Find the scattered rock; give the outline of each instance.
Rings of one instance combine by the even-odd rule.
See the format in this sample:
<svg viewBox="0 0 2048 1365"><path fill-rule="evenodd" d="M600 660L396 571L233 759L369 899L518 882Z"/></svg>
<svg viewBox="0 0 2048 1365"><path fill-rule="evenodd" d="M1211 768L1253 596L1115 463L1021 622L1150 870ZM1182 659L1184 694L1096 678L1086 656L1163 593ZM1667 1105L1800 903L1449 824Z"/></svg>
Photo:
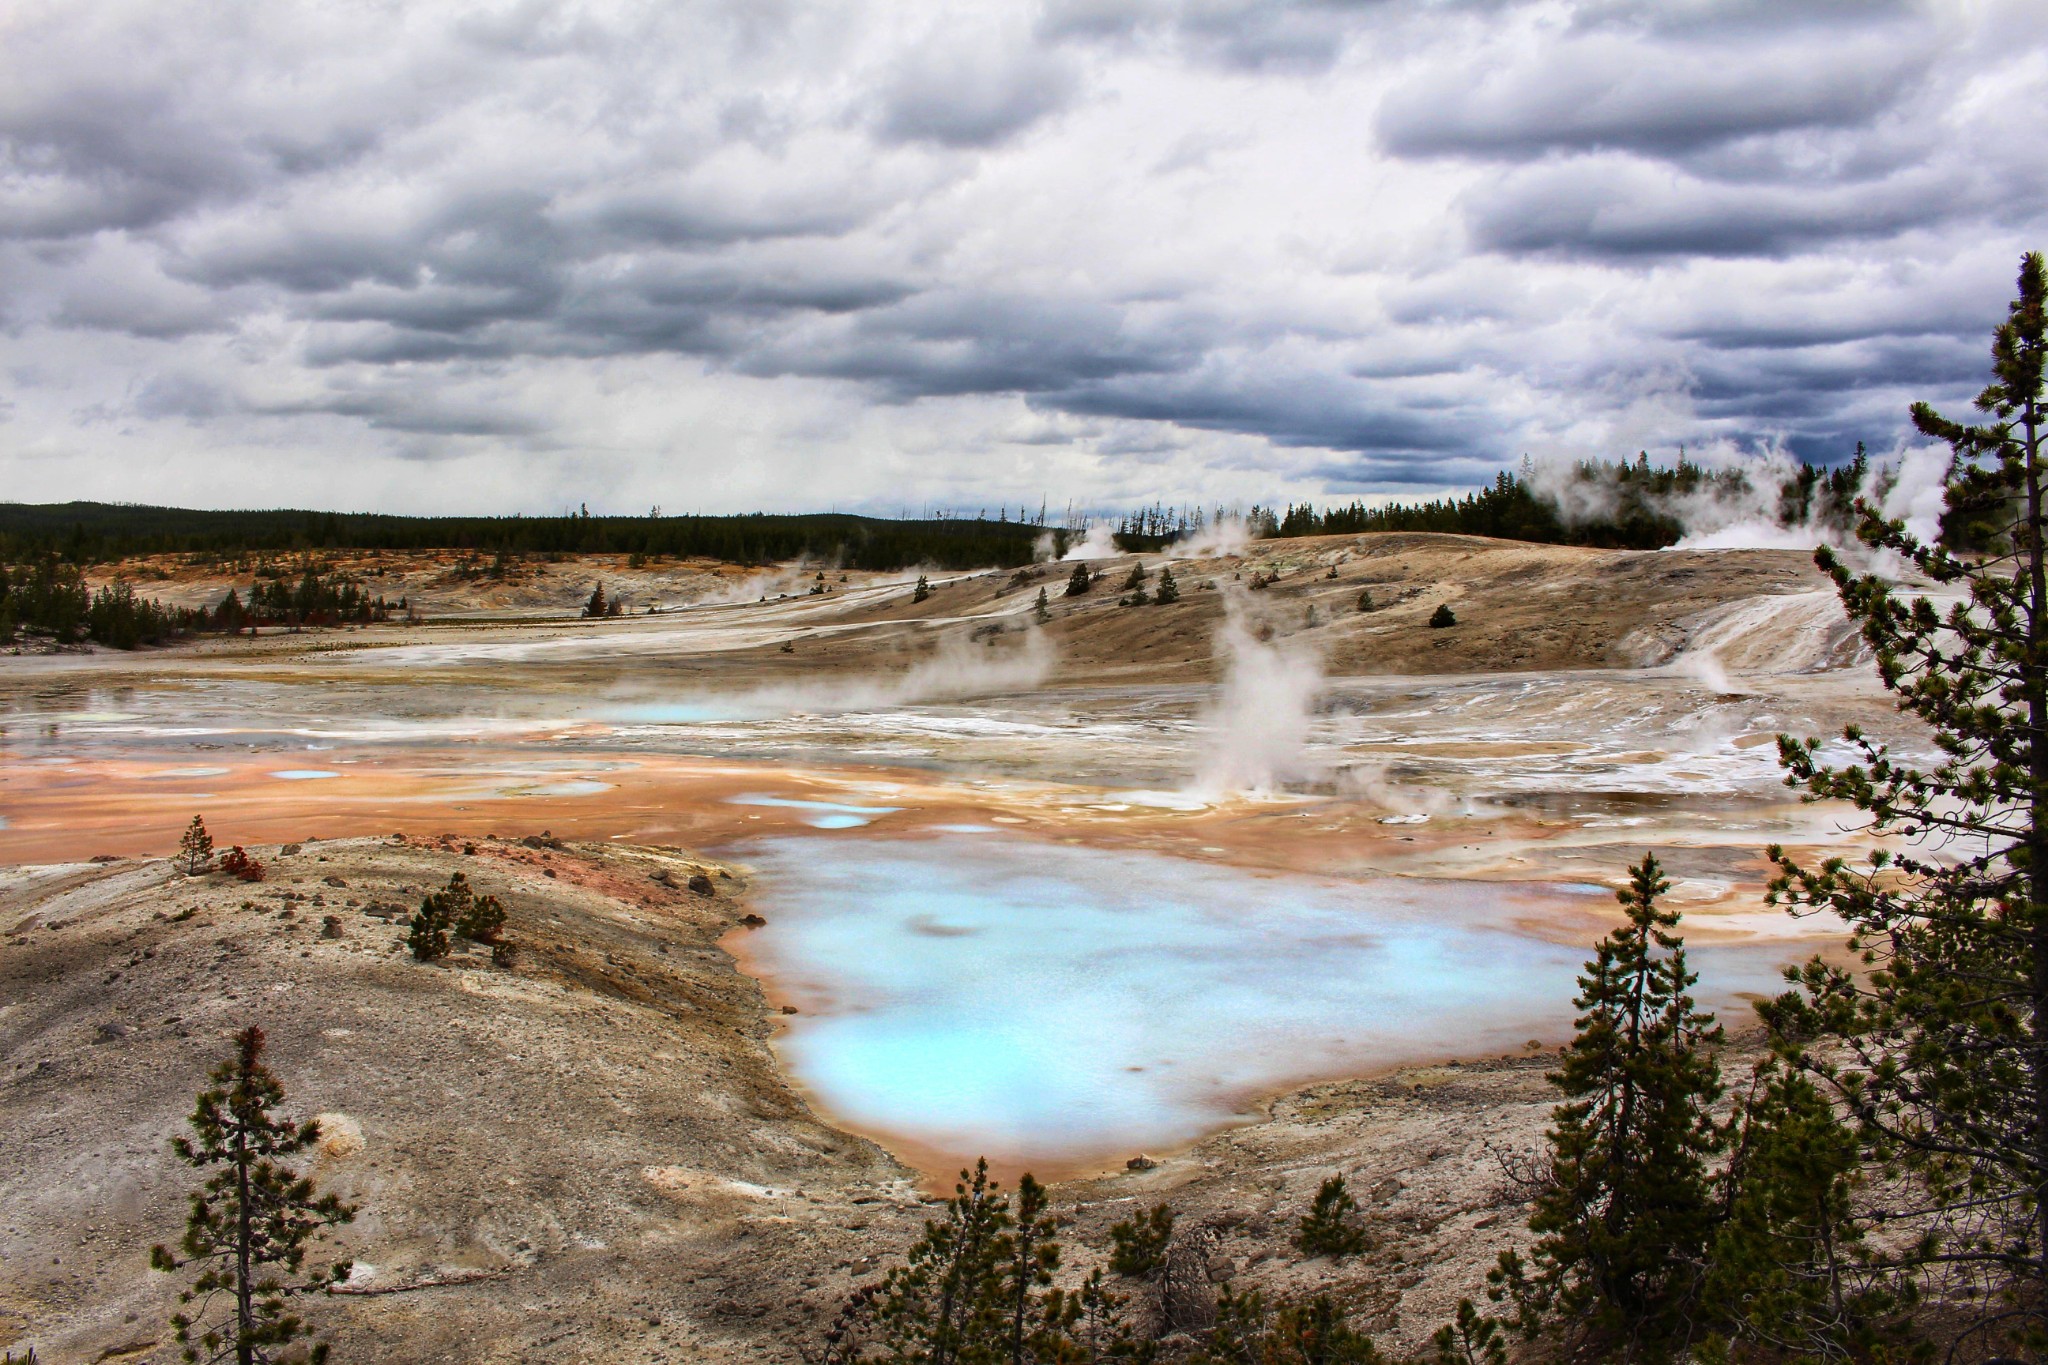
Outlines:
<svg viewBox="0 0 2048 1365"><path fill-rule="evenodd" d="M1154 1169L1159 1164L1156 1160L1144 1154L1139 1154L1127 1160L1125 1169L1133 1171L1142 1171Z"/></svg>
<svg viewBox="0 0 2048 1365"><path fill-rule="evenodd" d="M688 887L692 892L701 896L710 897L715 895L715 885L707 875L700 872L691 876L688 883Z"/></svg>
<svg viewBox="0 0 2048 1365"><path fill-rule="evenodd" d="M338 875L330 874L323 878L324 884L331 887L345 889L349 886L345 879Z"/></svg>
<svg viewBox="0 0 2048 1365"><path fill-rule="evenodd" d="M784 1005L780 1007L780 1013L784 1015L798 1015L799 1009L792 1005Z"/></svg>
<svg viewBox="0 0 2048 1365"><path fill-rule="evenodd" d="M323 1155L334 1158L346 1158L360 1153L364 1148L364 1139L359 1122L343 1112L324 1112L314 1116L319 1128L318 1146Z"/></svg>
<svg viewBox="0 0 2048 1365"><path fill-rule="evenodd" d="M101 1043L117 1041L127 1037L134 1032L132 1026L116 1021L100 1024L96 1032L95 1042Z"/></svg>
<svg viewBox="0 0 2048 1365"><path fill-rule="evenodd" d="M1209 1280L1213 1283L1220 1283L1232 1279L1237 1273L1237 1265L1231 1258L1219 1256L1211 1259L1207 1264L1206 1270Z"/></svg>
<svg viewBox="0 0 2048 1365"><path fill-rule="evenodd" d="M279 851L279 856L293 856L299 854L302 850L302 845L298 843L290 843L281 847Z"/></svg>
<svg viewBox="0 0 2048 1365"><path fill-rule="evenodd" d="M765 927L767 921L761 916L754 913L749 913L740 917L738 922L742 927L753 928Z"/></svg>

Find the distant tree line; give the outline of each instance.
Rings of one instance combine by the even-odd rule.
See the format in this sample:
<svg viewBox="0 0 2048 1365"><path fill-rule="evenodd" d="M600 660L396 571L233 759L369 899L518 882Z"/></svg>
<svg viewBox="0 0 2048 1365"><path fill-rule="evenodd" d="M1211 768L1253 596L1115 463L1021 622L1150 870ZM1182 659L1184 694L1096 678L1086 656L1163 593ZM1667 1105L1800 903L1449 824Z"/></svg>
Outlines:
<svg viewBox="0 0 2048 1365"><path fill-rule="evenodd" d="M1269 533L1283 537L1374 532L1435 532L1619 549L1659 549L1676 543L1686 532L1673 504L1692 495L1731 499L1756 495L1753 472L1738 468L1711 470L1680 455L1674 467L1653 465L1645 452L1634 461L1580 460L1550 491L1537 492L1534 470L1526 462L1520 472L1502 471L1490 486L1462 497L1371 507L1359 502L1323 511L1309 504L1291 505ZM1775 515L1780 525L1815 523L1847 534L1854 529L1853 503L1869 475L1869 458L1860 443L1853 460L1832 468L1803 463L1777 488ZM1561 502L1588 510L1570 517L1560 510Z"/></svg>
<svg viewBox="0 0 2048 1365"><path fill-rule="evenodd" d="M707 557L735 563L763 563L808 558L836 561L850 568L887 571L924 563L951 569L1029 564L1042 529L1033 522L941 518L899 521L843 514L704 516L592 516L418 517L295 510L219 511L81 502L59 504L0 504L0 563L31 563L53 554L66 564L87 565L152 554L300 553L323 550L458 550L486 554L617 554L650 557Z"/></svg>
<svg viewBox="0 0 2048 1365"><path fill-rule="evenodd" d="M66 645L89 641L124 650L166 642L195 633L234 633L261 626L302 626L376 622L409 608L405 598L394 604L368 594L357 582L344 576L326 574L310 563L303 566L295 583L279 570L253 584L246 598L232 588L213 609L176 607L140 595L123 580L92 590L85 581L80 567L47 553L31 564L11 567L0 562L0 648L28 634Z"/></svg>
<svg viewBox="0 0 2048 1365"><path fill-rule="evenodd" d="M26 631L66 644L90 640L123 649L164 642L191 629L194 613L170 607L152 599L138 597L130 585L121 582L93 591L87 586L78 567L47 556L32 565L11 567L0 563L0 646L8 645Z"/></svg>

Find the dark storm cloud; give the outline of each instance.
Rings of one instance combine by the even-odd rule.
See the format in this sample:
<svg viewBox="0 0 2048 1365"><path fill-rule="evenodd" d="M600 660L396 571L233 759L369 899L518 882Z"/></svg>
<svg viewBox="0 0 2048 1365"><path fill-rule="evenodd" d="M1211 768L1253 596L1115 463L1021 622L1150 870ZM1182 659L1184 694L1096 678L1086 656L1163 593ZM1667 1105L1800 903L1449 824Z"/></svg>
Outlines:
<svg viewBox="0 0 2048 1365"><path fill-rule="evenodd" d="M1470 447L1499 432L1494 419L1451 413L1418 399L1381 394L1336 375L1290 374L1267 376L1205 373L1123 378L1088 384L1039 398L1041 404L1085 415L1156 421L1221 432L1255 434L1282 446L1322 448L1380 455L1391 453L1447 453Z"/></svg>
<svg viewBox="0 0 2048 1365"><path fill-rule="evenodd" d="M1663 156L1691 152L1731 139L1802 129L1856 127L1893 106L1917 87L1933 58L1924 48L1893 43L1820 41L1801 35L1760 49L1749 43L1696 44L1648 43L1614 35L1565 43L1526 64L1502 70L1481 64L1429 71L1391 92L1378 115L1378 132L1388 149L1403 156L1456 154L1492 158L1530 158L1558 150L1633 149Z"/></svg>
<svg viewBox="0 0 2048 1365"><path fill-rule="evenodd" d="M367 391L343 392L316 399L255 405L250 409L276 416L330 415L360 420L374 429L425 436L504 437L538 437L546 431L546 422L520 413L451 402L442 397L405 388L393 387Z"/></svg>
<svg viewBox="0 0 2048 1365"><path fill-rule="evenodd" d="M1517 169L1469 193L1463 207L1476 243L1487 249L1515 253L1555 253L1595 258L1663 255L1779 257L1811 246L1896 235L2026 205L1983 202L1979 189L1955 172L1925 167L1872 183L1807 189L1728 184L1694 178L1679 168L1620 157L1587 158Z"/></svg>
<svg viewBox="0 0 2048 1365"><path fill-rule="evenodd" d="M1038 31L1049 40L1071 42L1151 42L1168 45L1199 61L1234 70L1313 75L1329 70L1352 41L1368 30L1368 22L1402 10L1391 0L1052 0L1044 6ZM1491 8L1490 0L1465 0L1440 6L1445 10Z"/></svg>
<svg viewBox="0 0 2048 1365"><path fill-rule="evenodd" d="M1040 299L1018 295L949 292L918 295L890 307L862 315L821 336L801 335L754 350L737 361L740 371L758 375L802 374L860 381L899 403L927 397L1001 393L1045 394L1120 375L1166 371L1189 363L1192 354L1171 340L1150 340L1127 332L1121 312L1108 304Z"/></svg>

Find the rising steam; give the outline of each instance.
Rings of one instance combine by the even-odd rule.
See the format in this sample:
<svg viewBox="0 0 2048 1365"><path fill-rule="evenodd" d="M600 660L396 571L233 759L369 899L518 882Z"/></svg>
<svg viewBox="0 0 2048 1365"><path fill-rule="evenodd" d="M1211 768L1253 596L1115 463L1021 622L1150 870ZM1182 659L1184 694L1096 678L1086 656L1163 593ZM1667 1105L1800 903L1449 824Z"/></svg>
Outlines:
<svg viewBox="0 0 2048 1365"><path fill-rule="evenodd" d="M1674 550L1760 549L1809 550L1826 544L1860 565L1876 568L1844 517L1827 518L1828 509L1815 502L1805 520L1787 523L1781 516L1780 494L1798 473L1798 461L1774 445L1743 449L1724 441L1691 453L1694 463L1716 471L1737 470L1745 476L1740 482L1717 480L1685 494L1648 500L1648 509L1671 518L1684 529ZM1936 539L1949 453L1933 446L1903 446L1889 456L1873 460L1855 496L1877 505L1886 517L1903 520L1911 533L1925 544ZM1576 467L1571 461L1545 461L1536 463L1527 482L1532 493L1550 504L1567 526L1611 518L1620 510L1616 487L1607 481L1576 478Z"/></svg>
<svg viewBox="0 0 2048 1365"><path fill-rule="evenodd" d="M954 700L1036 687L1050 674L1057 662L1056 650L1040 631L1030 630L1019 648L991 649L959 637L947 639L937 651L900 673L856 678L773 684L735 693L698 698L673 708L689 718L718 721L768 719L800 714L823 714L882 709Z"/></svg>
<svg viewBox="0 0 2048 1365"><path fill-rule="evenodd" d="M1307 747L1312 715L1325 678L1320 662L1308 648L1291 640L1267 638L1251 618L1242 595L1233 593L1225 600L1226 616L1216 638L1225 672L1216 697L1202 718L1208 732L1207 749L1193 786L1197 793L1212 798L1234 793L1269 793L1316 775Z"/></svg>
<svg viewBox="0 0 2048 1365"><path fill-rule="evenodd" d="M1110 558L1117 557L1121 552L1115 543L1113 533L1107 525L1099 524L1089 528L1085 536L1077 542L1071 544L1061 562Z"/></svg>
<svg viewBox="0 0 2048 1365"><path fill-rule="evenodd" d="M1248 547L1252 536L1243 518L1220 515L1202 530L1173 544L1168 551L1177 558L1230 557L1241 555Z"/></svg>

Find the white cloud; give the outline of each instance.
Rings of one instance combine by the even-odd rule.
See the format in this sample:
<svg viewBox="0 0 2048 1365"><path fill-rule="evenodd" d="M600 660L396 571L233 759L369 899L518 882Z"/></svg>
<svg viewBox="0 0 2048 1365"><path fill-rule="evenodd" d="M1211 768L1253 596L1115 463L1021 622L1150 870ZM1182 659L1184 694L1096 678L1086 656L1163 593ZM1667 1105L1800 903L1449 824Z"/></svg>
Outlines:
<svg viewBox="0 0 2048 1365"><path fill-rule="evenodd" d="M85 7L27 0L0 14L0 470L11 496L447 510L966 506L1292 499L1474 483L1525 452L1585 455L1767 440L1816 458L1897 441L1908 399L1966 400L2022 249L2048 245L2048 148L2014 111L2048 104L2048 28L2027 5L1451 0L1430 4L1198 0L1005 0L985 6L616 1L376 8L119 0Z"/></svg>

